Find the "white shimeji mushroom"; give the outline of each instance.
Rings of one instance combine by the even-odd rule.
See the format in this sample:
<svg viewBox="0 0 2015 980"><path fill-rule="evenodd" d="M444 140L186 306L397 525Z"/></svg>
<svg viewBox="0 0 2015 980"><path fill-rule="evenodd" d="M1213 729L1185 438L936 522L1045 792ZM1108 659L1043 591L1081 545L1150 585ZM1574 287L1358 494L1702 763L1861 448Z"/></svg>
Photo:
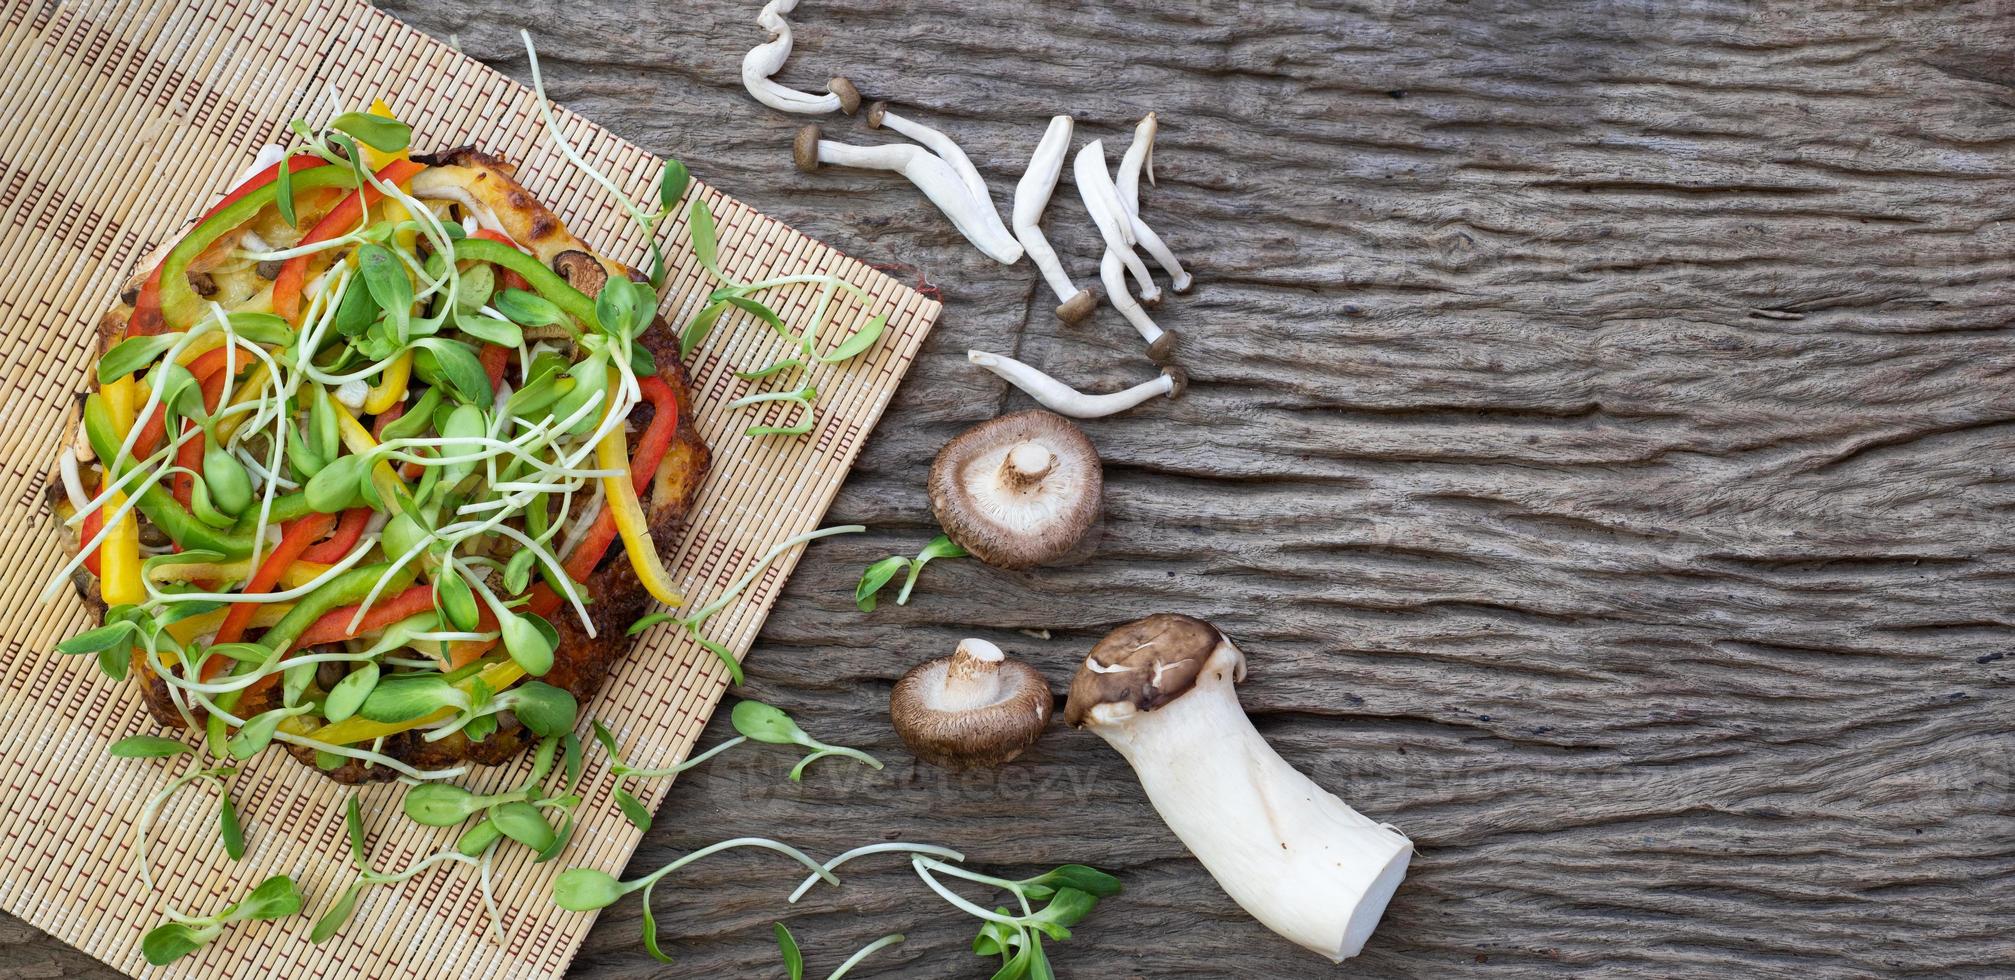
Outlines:
<svg viewBox="0 0 2015 980"><path fill-rule="evenodd" d="M1073 119L1066 114L1054 116L1031 157L1029 165L1017 186L1013 202L1013 232L1060 301L1055 313L1065 323L1074 324L1083 320L1097 305L1097 293L1090 289L1081 289L1073 284L1041 230L1039 223L1059 177L1073 130Z"/></svg>
<svg viewBox="0 0 2015 980"><path fill-rule="evenodd" d="M1239 648L1208 622L1181 615L1159 614L1118 627L1090 652L1070 685L1064 717L1068 724L1093 730L1126 758L1158 814L1233 900L1257 920L1284 937L1337 963L1360 952L1406 873L1414 849L1403 833L1366 817L1292 767L1258 733L1240 705L1234 685L1245 677L1245 659Z"/></svg>
<svg viewBox="0 0 2015 980"><path fill-rule="evenodd" d="M812 173L825 164L897 172L908 178L943 212L976 248L1001 263L1011 265L1022 257L1022 246L1006 230L989 203L975 201L964 181L952 166L938 156L918 146L906 144L861 146L822 139L820 128L811 124L799 130L792 150L797 168Z"/></svg>
<svg viewBox="0 0 2015 980"><path fill-rule="evenodd" d="M1165 366L1157 378L1118 392L1096 395L1083 393L1025 363L1003 355L977 350L968 350L969 362L996 374L1031 396L1039 403L1061 414L1078 418L1101 417L1129 409L1157 396L1180 397L1186 389L1187 377L1180 367Z"/></svg>
<svg viewBox="0 0 2015 980"><path fill-rule="evenodd" d="M1194 281L1159 235L1139 217L1138 184L1143 169L1150 184L1154 183L1152 164L1153 143L1158 132L1158 117L1150 112L1136 126L1134 140L1125 153L1114 179L1117 193L1127 212L1140 245L1173 280L1172 289L1178 293L1188 292Z"/></svg>
<svg viewBox="0 0 2015 980"><path fill-rule="evenodd" d="M1109 252L1117 254L1137 283L1141 301L1152 304L1160 300L1160 290L1133 249L1137 241L1133 226L1106 166L1102 140L1094 140L1078 151L1073 162L1074 176L1080 196L1099 230Z"/></svg>
<svg viewBox="0 0 2015 980"><path fill-rule="evenodd" d="M784 16L796 7L798 0L770 0L758 15L758 23L770 33L769 40L752 48L745 56L742 66L742 80L750 95L768 106L782 111L801 114L821 114L838 111L851 114L859 110L861 98L855 86L843 76L836 76L829 81L829 94L816 95L785 86L772 79L790 56L794 42L791 26Z"/></svg>
<svg viewBox="0 0 2015 980"><path fill-rule="evenodd" d="M989 237L1008 236L1007 228L1001 221L987 185L965 152L952 140L940 131L908 119L890 111L887 102L881 101L869 106L865 119L870 129L886 127L922 145L948 164L959 177L976 206L975 211L978 218L989 225ZM1015 259L1002 259L1011 265ZM1015 260L1021 255L1018 247Z"/></svg>

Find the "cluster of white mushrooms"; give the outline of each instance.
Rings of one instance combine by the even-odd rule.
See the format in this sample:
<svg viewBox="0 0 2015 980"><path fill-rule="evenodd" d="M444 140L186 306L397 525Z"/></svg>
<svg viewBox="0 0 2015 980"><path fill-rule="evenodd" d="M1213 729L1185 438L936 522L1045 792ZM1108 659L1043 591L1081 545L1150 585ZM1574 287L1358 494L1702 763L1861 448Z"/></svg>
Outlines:
<svg viewBox="0 0 2015 980"><path fill-rule="evenodd" d="M867 107L866 122L870 128L891 130L913 142L862 146L828 139L818 125L803 126L793 143L793 159L799 169L811 173L826 165L889 171L908 177L979 251L1002 264L1013 265L1027 254L1059 299L1055 314L1068 325L1082 322L1096 308L1100 290L1076 286L1039 227L1068 155L1075 121L1068 114L1051 118L1014 193L1011 230L1003 221L983 176L958 144L941 131L891 111L885 101ZM1081 147L1072 159L1073 181L1104 242L1099 279L1116 310L1140 334L1150 359L1162 370L1158 377L1114 393L1086 394L1012 357L980 350L968 351L968 361L1007 380L1053 411L1079 418L1099 417L1126 410L1158 396L1178 397L1186 390L1186 374L1173 362L1178 335L1160 328L1146 310L1159 303L1163 293L1135 248L1143 250L1170 278L1173 292L1187 292L1194 281L1162 238L1140 217L1139 182L1142 174L1153 184L1152 150L1159 123L1152 112L1140 122L1115 174L1109 170L1102 139ZM862 104L858 89L842 75L830 79L826 95L786 88L772 78L792 52L793 36L785 14L795 9L798 0L770 0L757 19L771 37L748 52L743 61L743 82L753 98L782 111L808 115L853 114Z"/></svg>
<svg viewBox="0 0 2015 980"><path fill-rule="evenodd" d="M1265 926L1336 963L1359 953L1407 870L1413 844L1396 829L1366 818L1282 760L1246 718L1233 686L1245 678L1245 656L1216 626L1185 616L1161 613L1114 629L1078 666L1062 716L1068 725L1092 730L1127 758L1160 816L1235 901ZM1116 172L1109 172L1102 139L1083 145L1072 158L1073 181L1103 240L1099 282L1117 310L1139 332L1161 376L1119 392L1087 395L1011 357L972 349L968 359L1024 390L1048 409L1015 413L977 425L948 442L933 462L928 483L932 511L950 539L987 565L1013 570L1063 561L1077 552L1102 511L1102 464L1088 437L1061 415L1096 418L1183 391L1186 375L1171 362L1178 339L1148 316L1162 294L1137 247L1169 276L1173 292L1187 292L1193 280L1161 237L1139 215L1139 179L1153 182L1152 151L1158 123L1152 112L1140 122ZM1052 117L1015 191L1010 233L977 169L953 140L876 102L866 111L869 128L893 130L913 143L862 146L827 140L817 126L804 126L793 145L796 165L809 173L827 165L896 171L911 179L979 251L1008 266L1028 255L1058 299L1057 318L1075 325L1095 310L1100 290L1074 284L1039 226L1070 148L1074 122L1068 114ZM891 715L896 731L920 760L954 770L1001 765L1030 749L1050 723L1053 697L1043 674L984 639L968 638L948 657L928 661L907 672L892 690ZM798 0L771 0L758 20L773 36L744 60L744 81L755 98L788 113L854 113L861 99L851 83L836 76L825 96L799 92L770 81L791 51L791 29L782 17Z"/></svg>

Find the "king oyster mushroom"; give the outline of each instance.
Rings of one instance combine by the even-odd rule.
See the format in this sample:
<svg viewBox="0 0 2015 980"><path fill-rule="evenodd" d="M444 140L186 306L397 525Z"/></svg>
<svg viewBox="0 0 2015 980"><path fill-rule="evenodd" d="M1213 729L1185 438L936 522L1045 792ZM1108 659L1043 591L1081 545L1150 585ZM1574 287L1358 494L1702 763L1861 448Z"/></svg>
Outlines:
<svg viewBox="0 0 2015 980"><path fill-rule="evenodd" d="M892 690L890 708L894 729L919 759L952 770L996 766L1012 760L1033 744L1046 728L1052 711L1052 695L1042 675L1026 663L1006 657L997 645L980 638L962 639L952 656L926 661L907 672Z"/></svg>
<svg viewBox="0 0 2015 980"><path fill-rule="evenodd" d="M1368 819L1290 766L1256 731L1241 707L1233 685L1245 676L1244 654L1210 623L1183 615L1157 614L1119 627L1093 648L1071 682L1064 717L1069 725L1089 728L1118 750L1135 770L1151 803L1174 833L1243 909L1281 936L1337 962L1358 954L1405 874L1412 852L1411 842L1395 829Z"/></svg>
<svg viewBox="0 0 2015 980"><path fill-rule="evenodd" d="M1029 410L996 418L967 430L948 442L934 460L927 485L933 513L949 537L983 562L1004 569L1021 569L1054 561L1072 551L1099 516L1102 498L1102 469L1095 447L1077 426L1051 411Z"/></svg>

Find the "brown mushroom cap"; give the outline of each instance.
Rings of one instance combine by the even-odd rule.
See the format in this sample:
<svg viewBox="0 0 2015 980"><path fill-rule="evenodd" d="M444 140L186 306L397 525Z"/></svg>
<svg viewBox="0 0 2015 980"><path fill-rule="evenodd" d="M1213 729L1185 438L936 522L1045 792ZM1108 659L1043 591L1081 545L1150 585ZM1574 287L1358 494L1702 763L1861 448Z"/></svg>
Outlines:
<svg viewBox="0 0 2015 980"><path fill-rule="evenodd" d="M822 137L820 127L808 124L800 128L793 141L793 157L795 165L799 170L807 173L817 171L820 166L817 150L817 145Z"/></svg>
<svg viewBox="0 0 2015 980"><path fill-rule="evenodd" d="M1162 335L1148 347L1148 355L1153 362L1158 365L1168 365L1172 359L1179 343L1179 335L1174 331L1164 331Z"/></svg>
<svg viewBox="0 0 2015 980"><path fill-rule="evenodd" d="M1022 569L1060 558L1072 550L1098 518L1102 499L1102 471L1096 450L1082 431L1062 416L1043 410L1030 410L996 418L967 430L946 443L932 465L928 486L933 513L949 537L985 563L1004 569Z"/></svg>
<svg viewBox="0 0 2015 980"><path fill-rule="evenodd" d="M1179 366L1171 365L1165 365L1162 372L1171 378L1172 387L1168 395L1169 399L1181 398L1186 391L1188 380L1186 371Z"/></svg>
<svg viewBox="0 0 2015 980"><path fill-rule="evenodd" d="M828 82L828 91L839 97L842 110L846 115L851 115L858 111L861 105L862 96L857 87L846 76L834 76Z"/></svg>
<svg viewBox="0 0 2015 980"><path fill-rule="evenodd" d="M1074 325L1080 322L1092 313L1098 302L1099 294L1095 290L1088 288L1081 288L1076 294L1056 308L1055 315L1064 323Z"/></svg>
<svg viewBox="0 0 2015 980"><path fill-rule="evenodd" d="M567 280L572 287L591 298L599 295L608 278L608 271L597 258L584 251L570 248L555 255L551 262L552 268Z"/></svg>
<svg viewBox="0 0 2015 980"><path fill-rule="evenodd" d="M1119 721L1139 712L1153 711L1192 690L1206 671L1230 669L1234 683L1244 679L1244 661L1237 649L1210 623L1184 615L1163 613L1128 623L1112 631L1093 648L1071 682L1063 719L1073 727Z"/></svg>
<svg viewBox="0 0 2015 980"><path fill-rule="evenodd" d="M878 129L882 127L885 115L889 107L889 103L885 100L878 100L868 106L865 121L869 128Z"/></svg>
<svg viewBox="0 0 2015 980"><path fill-rule="evenodd" d="M1045 679L1027 663L1007 658L996 645L981 639L962 640L953 656L928 661L908 671L893 688L890 705L892 721L896 731L918 759L955 771L997 765L1013 760L1037 740L1049 722L1053 699Z"/></svg>

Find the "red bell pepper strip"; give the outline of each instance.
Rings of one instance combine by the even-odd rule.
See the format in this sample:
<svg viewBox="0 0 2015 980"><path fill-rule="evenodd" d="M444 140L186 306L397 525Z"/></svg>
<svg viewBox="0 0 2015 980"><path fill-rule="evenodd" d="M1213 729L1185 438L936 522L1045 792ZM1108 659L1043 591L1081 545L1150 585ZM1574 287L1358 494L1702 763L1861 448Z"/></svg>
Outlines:
<svg viewBox="0 0 2015 980"><path fill-rule="evenodd" d="M86 514L80 530L81 542L87 543L103 529L104 524L102 508L95 508ZM94 547L85 558L85 566L93 576L102 576L98 551Z"/></svg>
<svg viewBox="0 0 2015 980"><path fill-rule="evenodd" d="M373 185L368 183L341 201L305 234L298 245L312 245L344 234L359 223L365 209L378 202L384 195ZM304 254L287 259L273 285L272 300L274 311L297 326L301 311L301 296L311 255ZM409 160L396 160L375 172L379 183L401 184L423 169L426 165Z"/></svg>
<svg viewBox="0 0 2015 980"><path fill-rule="evenodd" d="M397 594L377 602L365 615L355 631L349 628L350 621L356 614L359 605L342 606L324 614L305 629L295 640L289 649L299 649L336 642L385 628L393 623L430 610L434 607L433 586L426 584L412 586Z"/></svg>
<svg viewBox="0 0 2015 980"><path fill-rule="evenodd" d="M302 560L330 565L346 557L362 535L373 514L372 508L361 506L346 510L341 514L339 522L328 538L307 548L302 554Z"/></svg>
<svg viewBox="0 0 2015 980"><path fill-rule="evenodd" d="M328 534L337 519L333 514L312 513L283 525L282 540L265 559L240 591L248 595L268 592L279 580L284 570L296 561L311 544ZM238 642L250 624L255 608L253 603L236 603L231 606L212 643ZM224 666L223 658L213 661L219 669ZM206 679L213 673L206 667L204 673Z"/></svg>
<svg viewBox="0 0 2015 980"><path fill-rule="evenodd" d="M190 374L198 380L206 408L214 413L221 398L228 356L226 348L221 347L198 356L189 365ZM198 474L203 473L203 459L205 448L205 436L199 435L182 443L177 451L175 465ZM174 497L183 508L190 508L193 494L193 477L184 473L175 473L170 487ZM249 362L249 357L241 356L237 359L241 365ZM193 423L184 422L184 432L193 427Z"/></svg>
<svg viewBox="0 0 2015 980"><path fill-rule="evenodd" d="M639 440L631 461L633 485L640 497L645 493L676 431L678 415L678 402L675 394L660 378L652 376L638 379L643 395L653 404L655 411L651 422ZM565 559L564 568L570 577L584 582L618 536L612 509L604 507L574 551Z"/></svg>
<svg viewBox="0 0 2015 980"><path fill-rule="evenodd" d="M501 389L511 350L496 344L484 343L479 353L479 358L494 392Z"/></svg>
<svg viewBox="0 0 2015 980"><path fill-rule="evenodd" d="M144 283L135 302L135 312L130 319L127 334L131 336L141 336L159 332L164 326L160 305L160 286L162 267L158 264ZM238 185L202 214L197 223L205 220L250 193L276 180L281 163L277 162ZM311 154L299 154L287 161L291 174L326 164L325 160Z"/></svg>

